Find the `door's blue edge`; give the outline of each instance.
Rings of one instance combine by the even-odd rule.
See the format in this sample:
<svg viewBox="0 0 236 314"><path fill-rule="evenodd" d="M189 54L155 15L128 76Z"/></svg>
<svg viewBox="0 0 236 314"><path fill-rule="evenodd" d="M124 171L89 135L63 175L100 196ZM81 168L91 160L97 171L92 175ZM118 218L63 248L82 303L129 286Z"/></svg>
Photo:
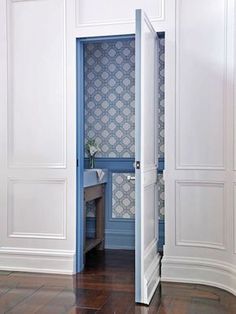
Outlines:
<svg viewBox="0 0 236 314"><path fill-rule="evenodd" d="M77 52L77 113L77 173L77 204L76 227L76 270L77 272L81 271L84 267L83 244L82 238L83 240L84 228L83 223L84 219L83 206L83 183L84 161L84 107L83 103L84 95L84 77L83 54L83 43L79 40L77 40L77 46L76 44Z"/></svg>

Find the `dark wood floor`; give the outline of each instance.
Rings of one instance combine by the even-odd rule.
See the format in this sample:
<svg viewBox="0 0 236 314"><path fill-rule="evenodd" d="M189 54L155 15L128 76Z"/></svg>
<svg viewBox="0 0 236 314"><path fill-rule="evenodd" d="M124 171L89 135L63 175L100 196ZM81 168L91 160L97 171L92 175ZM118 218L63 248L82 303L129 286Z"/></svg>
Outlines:
<svg viewBox="0 0 236 314"><path fill-rule="evenodd" d="M6 313L27 314L29 313L52 314L69 313L67 314L84 313L106 313L113 314L135 313L182 314L221 314L225 313L236 314L236 297L222 290L199 285L195 285L162 283L155 295L149 307L134 304L134 257L132 252L126 251L106 251L104 252L91 252L87 259L88 263L84 272L75 276L52 275L9 272L0 272L0 313Z"/></svg>

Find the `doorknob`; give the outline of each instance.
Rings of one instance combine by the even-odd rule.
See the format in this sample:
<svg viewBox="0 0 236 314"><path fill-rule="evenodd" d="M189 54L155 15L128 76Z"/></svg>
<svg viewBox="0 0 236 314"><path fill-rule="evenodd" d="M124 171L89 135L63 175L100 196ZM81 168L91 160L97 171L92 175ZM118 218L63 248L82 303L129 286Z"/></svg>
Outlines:
<svg viewBox="0 0 236 314"><path fill-rule="evenodd" d="M127 178L128 181L134 181L135 180L135 176L128 175Z"/></svg>

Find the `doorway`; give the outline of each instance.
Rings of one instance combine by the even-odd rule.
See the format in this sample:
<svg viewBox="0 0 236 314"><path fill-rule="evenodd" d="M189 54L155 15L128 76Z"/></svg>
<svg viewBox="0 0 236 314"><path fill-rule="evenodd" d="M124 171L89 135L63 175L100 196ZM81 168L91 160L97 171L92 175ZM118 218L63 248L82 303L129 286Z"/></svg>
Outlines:
<svg viewBox="0 0 236 314"><path fill-rule="evenodd" d="M135 109L135 44L134 35L124 36L82 39L77 42L79 76L79 86L78 123L79 127L78 146L78 154L79 158L78 177L81 189L78 193L78 198L82 207L86 206L86 210L80 212L80 222L85 222L80 224L80 238L96 239L96 199L84 202L85 190L95 182L87 182L87 172L91 176L93 170L90 171L88 145L92 143L98 148L95 158L95 168L104 172L102 180L97 182L103 184L104 194L104 241L103 245L105 249L134 250L135 241L134 230L134 205L135 189L134 182L127 179L134 175L134 163L135 143L134 139ZM84 267L83 257L80 256L80 261L77 266L79 271ZM95 179L98 174L95 169Z"/></svg>
<svg viewBox="0 0 236 314"><path fill-rule="evenodd" d="M77 223L78 229L77 248L78 258L77 271L82 270L86 261L84 248L86 244L85 238L100 240L91 247L102 249L127 249L134 250L135 231L135 215L134 196L135 184L133 180L136 169L140 170L140 162L135 161L135 151L137 151L135 128L135 91L135 79L137 75L135 68L137 60L137 54L135 57L135 39L133 34L128 36L122 36L82 39L78 40L77 46L78 56L78 122L79 127L78 134L78 215ZM97 199L103 197L105 226L104 233L104 239L97 238L96 229L96 216L102 206L96 207ZM85 197L85 190L90 187L84 172L89 172L89 179L94 172L96 179L102 181L96 182L96 186L103 185L103 190L98 195L96 191L91 192L95 197ZM155 185L157 174L156 170L157 159L151 170L152 176L145 190L151 188L150 193L155 193ZM98 150L95 160L95 169L89 170L91 163L88 147L89 143ZM156 215L151 216L154 234L158 222ZM148 253L152 254L156 242L154 238L150 248ZM147 286L147 291L155 289L155 281L150 282L151 286ZM154 211L156 198L152 198L151 205ZM152 273L155 266L150 264ZM157 33L151 32L154 39ZM154 69L148 65L150 72ZM112 236L112 228L116 230ZM155 270L154 277L159 274Z"/></svg>

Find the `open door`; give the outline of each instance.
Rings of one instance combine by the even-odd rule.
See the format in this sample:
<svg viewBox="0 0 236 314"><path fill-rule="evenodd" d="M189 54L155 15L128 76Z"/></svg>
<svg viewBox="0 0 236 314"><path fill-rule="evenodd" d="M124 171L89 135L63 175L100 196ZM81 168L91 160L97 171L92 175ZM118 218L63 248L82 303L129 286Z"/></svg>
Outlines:
<svg viewBox="0 0 236 314"><path fill-rule="evenodd" d="M135 206L136 210L135 217L135 295L135 301L139 303L149 304L160 280L159 271L159 266L160 258L157 249L158 239L157 186L157 130L157 108L157 99L156 95L157 83L157 35L146 15L142 10L136 10L136 35L135 39L136 43L135 51L136 55L136 70L135 83L136 87L135 114L135 193Z"/></svg>

